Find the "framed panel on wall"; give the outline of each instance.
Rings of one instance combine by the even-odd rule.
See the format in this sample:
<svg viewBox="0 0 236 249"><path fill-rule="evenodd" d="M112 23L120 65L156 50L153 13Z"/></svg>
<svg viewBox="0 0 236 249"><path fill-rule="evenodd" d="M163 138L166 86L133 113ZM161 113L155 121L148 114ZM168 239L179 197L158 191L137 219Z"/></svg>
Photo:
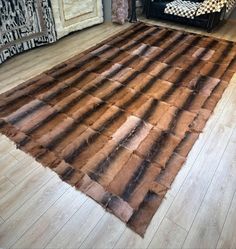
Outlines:
<svg viewBox="0 0 236 249"><path fill-rule="evenodd" d="M74 31L82 29L93 25L98 24L103 22L103 9L102 0L51 0L52 4L57 33L57 37L60 38Z"/></svg>

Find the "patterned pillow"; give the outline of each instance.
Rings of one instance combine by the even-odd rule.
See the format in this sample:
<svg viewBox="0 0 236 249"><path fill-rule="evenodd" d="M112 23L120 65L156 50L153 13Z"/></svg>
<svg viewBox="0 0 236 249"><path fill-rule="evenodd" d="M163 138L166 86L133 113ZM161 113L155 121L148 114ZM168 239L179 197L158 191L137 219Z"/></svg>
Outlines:
<svg viewBox="0 0 236 249"><path fill-rule="evenodd" d="M167 14L175 15L178 16L187 18L194 19L195 16L198 9L201 4L202 3L189 1L180 0L176 0L167 4L165 10L163 11Z"/></svg>

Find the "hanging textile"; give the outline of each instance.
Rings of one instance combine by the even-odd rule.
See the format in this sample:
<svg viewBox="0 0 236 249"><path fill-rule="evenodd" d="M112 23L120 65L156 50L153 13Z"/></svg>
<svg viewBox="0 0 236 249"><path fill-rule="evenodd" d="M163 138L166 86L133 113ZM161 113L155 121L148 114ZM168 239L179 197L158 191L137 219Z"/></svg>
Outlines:
<svg viewBox="0 0 236 249"><path fill-rule="evenodd" d="M128 20L130 5L130 1L128 0L112 0L112 21L115 23L123 24Z"/></svg>
<svg viewBox="0 0 236 249"><path fill-rule="evenodd" d="M16 54L26 50L56 41L56 35L55 28L51 6L49 0L0 0L0 64L8 58Z"/></svg>

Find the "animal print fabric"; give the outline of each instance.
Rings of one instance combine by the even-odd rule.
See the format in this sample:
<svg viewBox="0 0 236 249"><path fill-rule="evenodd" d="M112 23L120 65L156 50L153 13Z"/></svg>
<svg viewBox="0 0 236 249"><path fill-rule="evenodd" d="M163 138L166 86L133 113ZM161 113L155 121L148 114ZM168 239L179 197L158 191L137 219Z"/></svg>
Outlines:
<svg viewBox="0 0 236 249"><path fill-rule="evenodd" d="M123 24L128 20L129 12L130 0L112 0L112 20L114 23Z"/></svg>
<svg viewBox="0 0 236 249"><path fill-rule="evenodd" d="M236 70L236 43L139 23L98 45L47 71L7 92L0 95L0 131L16 143L17 147L29 154L43 165L55 171L62 179L92 198L110 212L118 217L137 233L143 236L149 223L162 201L190 151Z"/></svg>
<svg viewBox="0 0 236 249"><path fill-rule="evenodd" d="M37 0L33 1L19 0L0 0L0 64L8 58L16 54L29 49L47 44L56 41L56 35L55 28L52 11L49 0Z"/></svg>

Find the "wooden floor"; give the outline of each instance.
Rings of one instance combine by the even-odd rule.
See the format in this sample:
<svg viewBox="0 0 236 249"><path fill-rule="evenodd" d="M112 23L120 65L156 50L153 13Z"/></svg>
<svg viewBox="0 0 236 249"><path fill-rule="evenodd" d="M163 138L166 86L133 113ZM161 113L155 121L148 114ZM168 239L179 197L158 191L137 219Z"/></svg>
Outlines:
<svg viewBox="0 0 236 249"><path fill-rule="evenodd" d="M231 249L236 249L236 98L236 73L200 138L194 146L185 165L179 173L172 187L161 206L155 215L143 239L127 228L122 222L112 215L106 212L96 203L60 180L57 175L48 169L44 168L27 155L20 151L15 149L13 143L3 136L0 137L0 248L40 249L45 248L102 248L124 248L128 249L151 248L218 248ZM33 50L15 57L0 66L0 93L5 91L36 75L58 63L99 42L129 25L119 26L108 24L104 24L73 34L52 45ZM229 22L210 35L236 41L235 23ZM202 32L197 29L191 29L192 32Z"/></svg>

